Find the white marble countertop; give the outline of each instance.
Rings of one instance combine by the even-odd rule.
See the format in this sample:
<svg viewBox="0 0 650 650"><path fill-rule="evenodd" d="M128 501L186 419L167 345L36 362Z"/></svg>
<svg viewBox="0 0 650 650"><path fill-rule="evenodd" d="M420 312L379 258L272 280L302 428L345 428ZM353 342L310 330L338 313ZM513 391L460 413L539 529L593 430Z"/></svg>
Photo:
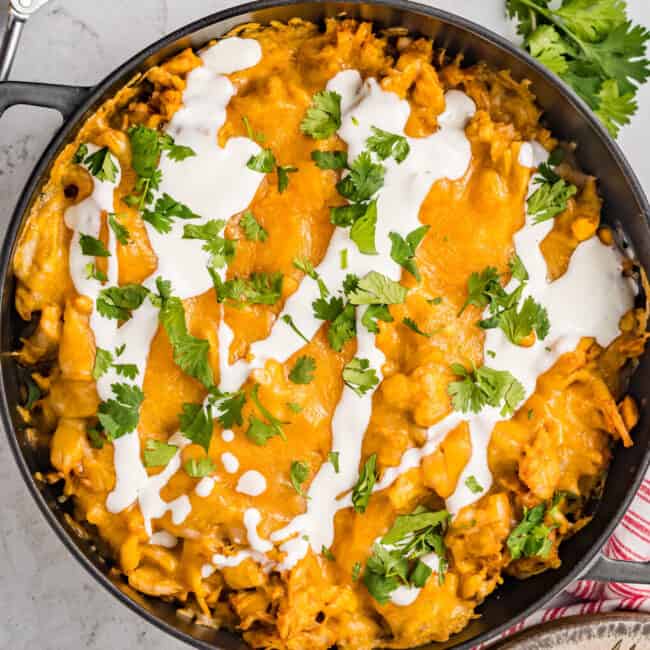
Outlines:
<svg viewBox="0 0 650 650"><path fill-rule="evenodd" d="M147 624L94 583L53 534L33 503L10 455L4 435L0 435L0 492L3 496L0 520L0 648L54 650L83 648L90 650L134 650L138 649L179 650L185 646ZM51 0L26 25L11 79L92 85L142 48L167 33L195 19L238 3L214 0ZM20 106L8 110L0 122L0 236L4 236L7 222L30 171L60 124L60 117L54 111ZM619 141L646 189L650 193L650 133L648 118L650 87L648 83L640 93L640 109L631 125L623 130ZM463 15L498 32L506 32L502 0L435 0L426 3ZM646 0L628 0L631 16L650 27L650 3ZM0 11L0 19L4 21L6 1Z"/></svg>

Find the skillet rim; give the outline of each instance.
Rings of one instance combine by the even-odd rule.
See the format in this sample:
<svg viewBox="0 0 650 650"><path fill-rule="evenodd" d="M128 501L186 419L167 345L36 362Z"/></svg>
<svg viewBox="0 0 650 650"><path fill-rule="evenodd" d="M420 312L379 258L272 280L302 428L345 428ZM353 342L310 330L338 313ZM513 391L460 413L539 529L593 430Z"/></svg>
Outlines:
<svg viewBox="0 0 650 650"><path fill-rule="evenodd" d="M19 233L33 196L60 147L79 124L91 107L102 101L118 80L131 74L150 57L182 38L191 37L195 32L223 21L257 11L306 4L330 4L327 0L258 0L231 7L189 23L152 43L120 65L95 86L90 88L87 96L59 129L47 146L29 177L11 216L5 235L0 260L0 340L4 340L13 297L11 282L11 265ZM406 12L415 17L422 14L467 32L469 37L478 37L493 47L504 50L557 89L571 107L601 141L631 187L634 199L641 209L640 219L650 220L650 204L634 171L620 148L585 102L566 84L524 51L500 35L470 20L437 8L408 0L347 0L331 4L381 6ZM9 403L4 371L0 373L0 417L15 461L33 499L56 535L86 571L118 600L149 623L177 639L202 650L219 650L219 646L194 637L149 611L122 591L86 557L51 509L31 473L20 447L12 416L13 407ZM449 647L458 650L466 650L490 640L496 641L504 632L546 604L569 584L584 574L596 558L627 510L650 464L650 446L645 452L629 490L616 509L615 514L582 558L561 578L522 612L492 629L488 629L469 639Z"/></svg>

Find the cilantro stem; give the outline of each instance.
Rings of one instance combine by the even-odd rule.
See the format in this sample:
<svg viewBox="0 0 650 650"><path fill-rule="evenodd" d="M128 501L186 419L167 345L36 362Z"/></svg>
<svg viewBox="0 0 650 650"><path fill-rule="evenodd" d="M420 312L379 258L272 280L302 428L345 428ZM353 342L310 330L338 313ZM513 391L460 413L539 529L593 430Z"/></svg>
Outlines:
<svg viewBox="0 0 650 650"><path fill-rule="evenodd" d="M579 46L586 55L587 51L583 41L566 27L561 20L556 17L552 11L538 5L532 0L519 0L520 3L528 7L533 12L537 12L543 16L568 36ZM532 32L533 32L538 28L534 18L531 22Z"/></svg>

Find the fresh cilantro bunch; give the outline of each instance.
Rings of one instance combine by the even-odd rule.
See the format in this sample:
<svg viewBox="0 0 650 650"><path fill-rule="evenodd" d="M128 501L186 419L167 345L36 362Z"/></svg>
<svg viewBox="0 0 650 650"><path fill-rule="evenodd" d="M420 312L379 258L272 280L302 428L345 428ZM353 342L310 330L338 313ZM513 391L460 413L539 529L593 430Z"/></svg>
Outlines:
<svg viewBox="0 0 650 650"><path fill-rule="evenodd" d="M478 413L486 406L501 407L501 415L505 417L511 415L524 398L525 392L523 385L508 371L495 370L484 365L469 372L462 364L455 363L451 365L452 372L462 379L449 383L448 392L452 399L452 404L455 410L465 413L471 412Z"/></svg>
<svg viewBox="0 0 650 650"><path fill-rule="evenodd" d="M558 9L551 9L549 0L506 0L507 13L518 21L518 32L524 37L524 47L543 64L558 75L576 91L596 113L612 135L616 137L621 126L628 124L637 107L635 96L639 84L644 83L650 74L650 63L645 56L645 47L650 35L647 29L628 20L625 0L564 0Z"/></svg>
<svg viewBox="0 0 650 650"><path fill-rule="evenodd" d="M447 565L444 536L450 517L446 510L433 512L419 505L411 514L398 516L389 532L381 539L381 543L373 546L373 553L368 559L363 577L364 583L370 594L381 604L387 603L393 591L402 584L422 588L432 573L432 569L419 558L433 552L438 556L438 580L442 584Z"/></svg>

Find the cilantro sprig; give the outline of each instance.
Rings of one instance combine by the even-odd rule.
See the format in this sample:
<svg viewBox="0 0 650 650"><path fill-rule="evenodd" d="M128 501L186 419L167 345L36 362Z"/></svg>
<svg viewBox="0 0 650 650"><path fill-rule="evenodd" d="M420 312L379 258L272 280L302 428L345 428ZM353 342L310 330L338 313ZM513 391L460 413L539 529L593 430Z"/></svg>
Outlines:
<svg viewBox="0 0 650 650"><path fill-rule="evenodd" d="M595 112L613 136L617 136L620 128L628 122L637 109L636 94L639 84L644 83L650 75L650 63L645 56L645 46L650 36L650 32L644 27L632 24L627 18L625 1L619 0L564 0L559 8L551 9L546 0L506 0L507 11L518 21L518 31L524 38L524 47L543 64L557 74L577 92Z"/></svg>
<svg viewBox="0 0 650 650"><path fill-rule="evenodd" d="M550 537L550 532L554 526L549 527L543 523L547 509L546 503L542 503L530 509L524 508L523 518L512 531L507 539L507 547L513 560L523 557L547 557L552 547L552 541Z"/></svg>
<svg viewBox="0 0 650 650"><path fill-rule="evenodd" d="M213 373L208 359L209 344L207 340L198 338L189 334L185 318L185 311L181 299L172 295L172 284L157 277L157 283L158 293L154 300L160 305L159 320L167 334L173 350L174 361L185 373L200 381L206 388L211 388L214 383Z"/></svg>
<svg viewBox="0 0 650 650"><path fill-rule="evenodd" d="M368 505L372 491L376 482L377 478L376 466L377 456L373 453L365 462L358 479L353 489L351 497L354 510L358 513L364 513Z"/></svg>
<svg viewBox="0 0 650 650"><path fill-rule="evenodd" d="M180 161L197 154L189 147L176 144L173 137L142 125L138 125L130 128L128 132L131 148L132 166L137 175L135 193L124 198L126 203L141 210L153 201L154 191L159 188L162 176L158 167L161 153L165 151L171 160Z"/></svg>
<svg viewBox="0 0 650 650"><path fill-rule="evenodd" d="M375 369L370 367L369 359L362 359L355 357L344 367L342 374L345 385L354 391L358 396L364 396L366 392L374 388L379 382Z"/></svg>
<svg viewBox="0 0 650 650"><path fill-rule="evenodd" d="M223 282L216 273L212 272L212 279L214 284L218 302L227 302L237 308L245 303L273 305L280 299L282 292L283 274L278 272L271 273L261 272L252 274L248 278L238 277Z"/></svg>
<svg viewBox="0 0 650 650"><path fill-rule="evenodd" d="M293 460L291 464L290 469L290 481L296 492L301 496L305 496L302 490L302 486L309 476L309 466L306 462Z"/></svg>
<svg viewBox="0 0 650 650"><path fill-rule="evenodd" d="M505 417L512 414L524 398L525 392L523 385L508 371L495 370L486 366L481 366L470 371L460 364L456 363L451 365L452 372L462 379L449 383L448 392L452 399L452 404L455 410L465 413L471 412L478 413L486 406L501 407L501 415Z"/></svg>
<svg viewBox="0 0 650 650"><path fill-rule="evenodd" d="M533 223L537 224L552 218L566 210L569 199L577 193L577 187L561 178L547 163L542 163L538 169L538 175L534 177L533 181L537 186L535 190L527 199L528 214L533 219Z"/></svg>
<svg viewBox="0 0 650 650"><path fill-rule="evenodd" d="M126 383L115 383L110 386L114 397L100 403L98 409L98 418L107 439L112 441L135 430L138 423L140 407L144 399L144 395L140 388Z"/></svg>
<svg viewBox="0 0 650 650"><path fill-rule="evenodd" d="M250 394L250 399L264 419L263 420L254 415L249 415L249 425L245 435L254 443L260 446L264 446L270 438L278 436L285 440L287 440L281 425L286 424L274 416L260 401L258 396L259 384L255 384Z"/></svg>
<svg viewBox="0 0 650 650"><path fill-rule="evenodd" d="M446 510L433 512L421 506L408 515L399 515L391 528L381 540L373 545L373 551L367 562L363 577L364 584L373 598L383 605L390 599L391 593L401 585L410 585L422 588L434 570L419 559L433 552L438 556L438 579L442 584L447 565L444 536L450 517Z"/></svg>
<svg viewBox="0 0 650 650"><path fill-rule="evenodd" d="M316 360L312 357L303 355L303 356L298 357L294 365L289 374L290 381L295 384L308 384L312 382L314 378L314 373L316 369Z"/></svg>
<svg viewBox="0 0 650 650"><path fill-rule="evenodd" d="M337 92L324 90L314 95L310 106L307 110L304 118L301 123L300 128L303 133L315 139L324 139L329 137L335 133L341 125L341 96Z"/></svg>
<svg viewBox="0 0 650 650"><path fill-rule="evenodd" d="M500 276L496 268L487 266L481 273L473 272L468 279L468 296L459 313L459 316L469 304L484 309L489 306L489 316L479 321L478 325L484 329L500 328L511 342L516 345L523 344L533 331L539 340L545 339L551 329L546 308L529 296L521 303L522 294L528 279L528 273L520 258L515 255L510 262L511 276L520 283L513 291L509 292L501 285Z"/></svg>
<svg viewBox="0 0 650 650"><path fill-rule="evenodd" d="M200 216L192 212L186 205L179 202L174 199L167 193L163 193L161 197L156 200L155 207L151 210L145 209L142 213L143 220L149 223L161 234L166 234L170 232L175 219L196 219Z"/></svg>

